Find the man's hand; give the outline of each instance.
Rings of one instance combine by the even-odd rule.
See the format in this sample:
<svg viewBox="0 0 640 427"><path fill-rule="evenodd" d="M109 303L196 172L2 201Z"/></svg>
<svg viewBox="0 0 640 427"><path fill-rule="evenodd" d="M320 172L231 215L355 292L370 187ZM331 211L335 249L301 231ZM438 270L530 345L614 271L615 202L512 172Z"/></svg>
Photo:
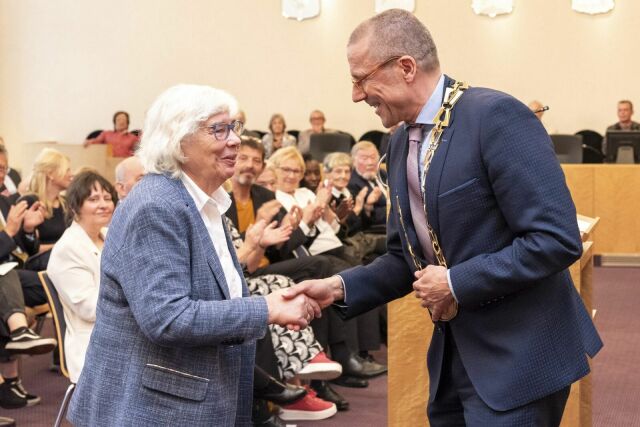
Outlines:
<svg viewBox="0 0 640 427"><path fill-rule="evenodd" d="M277 214L282 206L278 200L274 199L264 203L257 211L256 214L256 222L260 220L264 220L266 224L270 223Z"/></svg>
<svg viewBox="0 0 640 427"><path fill-rule="evenodd" d="M353 210L356 215L359 215L363 209L368 192L368 187L364 186L359 192L356 196Z"/></svg>
<svg viewBox="0 0 640 427"><path fill-rule="evenodd" d="M321 310L318 304L313 299L309 298L303 294L296 295L290 298L283 295L291 288L279 290L265 296L268 308L268 323L287 327L290 329L298 330L306 328L314 317L321 317Z"/></svg>
<svg viewBox="0 0 640 427"><path fill-rule="evenodd" d="M428 265L425 269L416 271L415 276L417 280L413 284L416 298L422 299L421 305L431 311L431 316L433 321L437 321L441 319L443 315L447 313L451 306L455 301L449 287L447 277L447 271L445 267L441 266Z"/></svg>
<svg viewBox="0 0 640 427"><path fill-rule="evenodd" d="M7 216L6 221L5 231L9 236L13 238L19 231L22 226L23 221L25 217L27 209L27 202L23 200L15 205L11 206Z"/></svg>
<svg viewBox="0 0 640 427"><path fill-rule="evenodd" d="M311 280L307 280L285 290L284 298L289 299L297 297L299 295L303 294L317 302L321 309L330 305L335 301L344 300L344 291L342 281L338 275L323 279Z"/></svg>
<svg viewBox="0 0 640 427"><path fill-rule="evenodd" d="M23 222L23 229L26 233L31 234L35 231L35 228L44 222L46 212L44 207L39 201L35 201L30 208L25 211Z"/></svg>
<svg viewBox="0 0 640 427"><path fill-rule="evenodd" d="M376 203L380 198L382 195L382 190L377 186L376 185L368 195L366 199L366 204L372 205Z"/></svg>
<svg viewBox="0 0 640 427"><path fill-rule="evenodd" d="M258 243L261 249L266 249L266 247L280 244L287 241L292 232L291 226L284 222L280 227L277 227L277 221L272 221L268 226L264 228L263 234Z"/></svg>
<svg viewBox="0 0 640 427"><path fill-rule="evenodd" d="M261 219L250 225L247 229L245 233L245 237L244 242L248 247L252 249L256 249L259 245L260 240L267 225L266 221Z"/></svg>

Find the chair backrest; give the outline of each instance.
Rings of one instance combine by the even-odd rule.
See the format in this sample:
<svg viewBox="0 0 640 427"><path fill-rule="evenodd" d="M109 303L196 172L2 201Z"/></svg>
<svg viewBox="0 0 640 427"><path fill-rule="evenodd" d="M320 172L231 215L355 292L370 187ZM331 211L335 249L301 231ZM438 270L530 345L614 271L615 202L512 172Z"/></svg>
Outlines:
<svg viewBox="0 0 640 427"><path fill-rule="evenodd" d="M604 159L604 155L602 151L603 136L597 132L592 130L581 130L574 135L581 135L583 139L583 163L602 163Z"/></svg>
<svg viewBox="0 0 640 427"><path fill-rule="evenodd" d="M310 140L310 153L315 160L322 162L327 154L334 152L342 152L349 153L351 148L351 135L344 133L319 133L317 134L312 134Z"/></svg>
<svg viewBox="0 0 640 427"><path fill-rule="evenodd" d="M377 147L380 152L381 150L381 146L380 146L383 138L385 134L384 132L377 130L372 130L364 133L359 139L359 141L369 141L373 143Z"/></svg>
<svg viewBox="0 0 640 427"><path fill-rule="evenodd" d="M66 323L65 321L63 307L59 298L58 292L45 271L39 271L38 276L41 284L46 294L53 320L57 339L60 359L60 370L65 377L69 378L69 374L67 369L64 348L64 339L66 331Z"/></svg>
<svg viewBox="0 0 640 427"><path fill-rule="evenodd" d="M582 135L576 135L554 134L550 136L554 146L557 158L560 163L582 163L583 158L582 143Z"/></svg>
<svg viewBox="0 0 640 427"><path fill-rule="evenodd" d="M291 135L295 137L296 139L296 141L299 137L300 130L287 130L286 132Z"/></svg>
<svg viewBox="0 0 640 427"><path fill-rule="evenodd" d="M92 139L97 137L101 134L103 130L94 130L88 134L86 139Z"/></svg>

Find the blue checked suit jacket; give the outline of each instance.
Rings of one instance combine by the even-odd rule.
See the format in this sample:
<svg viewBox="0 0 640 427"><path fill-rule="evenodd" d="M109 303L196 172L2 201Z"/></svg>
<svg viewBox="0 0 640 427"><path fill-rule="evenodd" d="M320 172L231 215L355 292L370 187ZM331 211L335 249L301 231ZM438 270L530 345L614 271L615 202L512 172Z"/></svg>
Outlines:
<svg viewBox="0 0 640 427"><path fill-rule="evenodd" d="M103 250L100 292L97 310L97 319L82 372L67 416L75 426L129 426L186 425L247 426L251 424L252 387L256 339L263 336L267 328L267 305L262 297L248 297L247 286L243 281L243 298L230 299L223 271L200 215L182 182L164 175L150 174L145 177L116 209ZM242 274L232 245L227 235L227 242L238 270Z"/></svg>
<svg viewBox="0 0 640 427"><path fill-rule="evenodd" d="M437 235L450 269L453 289L459 303L459 314L449 323L463 363L479 396L494 410L509 410L560 390L590 372L586 355L593 357L603 344L571 280L568 267L580 257L582 250L575 208L548 136L538 119L520 102L508 95L494 90L472 87L466 91L454 109L450 125L444 132L441 145L434 156L426 181L426 195L429 220ZM365 267L357 267L341 274L346 284L347 316L353 316L411 292L414 269L399 218L400 205L409 241L416 252L421 253L411 216L407 191L406 162L408 151L408 133L401 127L392 137L387 155L388 175L392 206L388 223L388 253ZM444 343L441 325L436 326L429 351L430 397L434 397L439 382Z"/></svg>

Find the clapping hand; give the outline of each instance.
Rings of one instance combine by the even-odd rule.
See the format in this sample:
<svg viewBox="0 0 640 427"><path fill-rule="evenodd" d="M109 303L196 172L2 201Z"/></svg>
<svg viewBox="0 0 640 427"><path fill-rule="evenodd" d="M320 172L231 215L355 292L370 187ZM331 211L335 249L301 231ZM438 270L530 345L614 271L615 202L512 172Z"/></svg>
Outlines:
<svg viewBox="0 0 640 427"><path fill-rule="evenodd" d="M257 211L256 214L256 221L263 220L267 223L270 223L282 207L281 203L278 200L274 199L264 203Z"/></svg>
<svg viewBox="0 0 640 427"><path fill-rule="evenodd" d="M331 203L331 208L335 213L340 223L343 223L349 215L354 209L354 202L352 198L346 198L341 201L337 206L335 201Z"/></svg>
<svg viewBox="0 0 640 427"><path fill-rule="evenodd" d="M6 225L4 230L10 237L14 237L20 230L27 212L27 201L20 201L20 202L10 207L6 220Z"/></svg>
<svg viewBox="0 0 640 427"><path fill-rule="evenodd" d="M41 204L40 201L37 201L32 204L32 206L25 211L23 222L23 230L27 233L33 233L38 226L44 222L45 216L46 211L44 205ZM22 203L27 203L23 201Z"/></svg>
<svg viewBox="0 0 640 427"><path fill-rule="evenodd" d="M289 211L282 220L282 224L289 224L294 231L298 228L299 224L302 219L303 215L302 209L298 205L293 205Z"/></svg>
<svg viewBox="0 0 640 427"><path fill-rule="evenodd" d="M265 248L269 246L276 245L280 244L287 241L292 232L292 228L289 224L284 222L278 227L277 221L272 221L269 225L264 228L262 235L258 242L258 244L261 248Z"/></svg>

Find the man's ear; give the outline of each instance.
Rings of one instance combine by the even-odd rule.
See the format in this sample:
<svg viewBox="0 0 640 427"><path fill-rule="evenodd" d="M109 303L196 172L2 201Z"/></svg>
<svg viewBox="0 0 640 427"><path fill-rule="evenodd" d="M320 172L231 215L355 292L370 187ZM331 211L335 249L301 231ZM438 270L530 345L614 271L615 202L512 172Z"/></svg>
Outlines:
<svg viewBox="0 0 640 427"><path fill-rule="evenodd" d="M413 81L417 72L417 64L414 58L408 55L404 55L398 60L402 69L403 75L404 80L408 83Z"/></svg>

